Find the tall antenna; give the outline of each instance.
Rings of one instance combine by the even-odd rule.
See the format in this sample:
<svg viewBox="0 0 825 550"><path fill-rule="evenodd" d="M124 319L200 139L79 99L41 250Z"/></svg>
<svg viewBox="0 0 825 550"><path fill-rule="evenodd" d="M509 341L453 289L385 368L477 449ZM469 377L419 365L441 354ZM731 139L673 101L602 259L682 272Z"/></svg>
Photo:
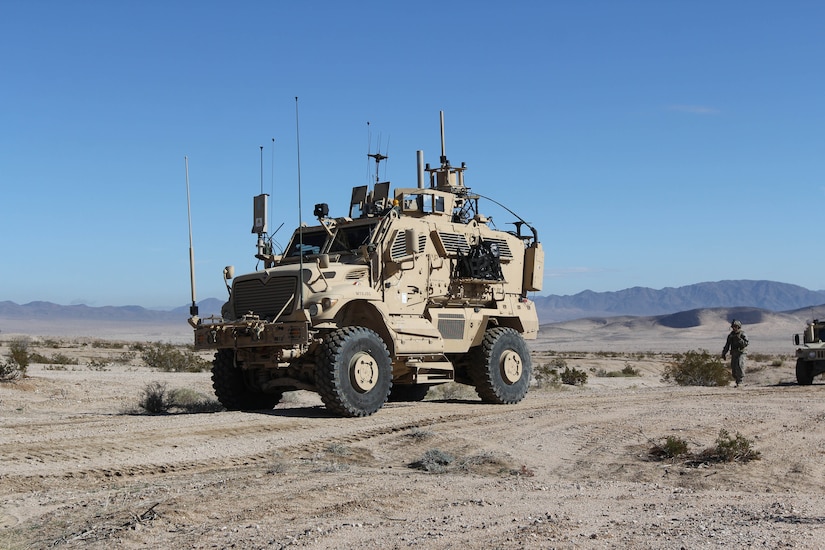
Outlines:
<svg viewBox="0 0 825 550"><path fill-rule="evenodd" d="M263 147L261 144L260 149L260 180L261 194L263 194Z"/></svg>
<svg viewBox="0 0 825 550"><path fill-rule="evenodd" d="M298 97L295 95L296 140L297 160L298 205L299 221L299 271L300 271L298 284L299 288L299 306L302 310L304 306L303 301L303 257L304 253L303 244L303 230L302 215L301 192L301 173L300 150L299 112L298 107Z"/></svg>
<svg viewBox="0 0 825 550"><path fill-rule="evenodd" d="M275 147L275 137L271 138L272 142L271 175L271 190L270 194L274 197L274 169Z"/></svg>
<svg viewBox="0 0 825 550"><path fill-rule="evenodd" d="M191 298L192 302L190 309L190 314L193 318L198 316L198 307L196 303L195 276L194 269L194 256L192 231L191 212L190 189L188 167L188 157L185 155L185 166L186 182L187 202L189 237L189 250Z"/></svg>

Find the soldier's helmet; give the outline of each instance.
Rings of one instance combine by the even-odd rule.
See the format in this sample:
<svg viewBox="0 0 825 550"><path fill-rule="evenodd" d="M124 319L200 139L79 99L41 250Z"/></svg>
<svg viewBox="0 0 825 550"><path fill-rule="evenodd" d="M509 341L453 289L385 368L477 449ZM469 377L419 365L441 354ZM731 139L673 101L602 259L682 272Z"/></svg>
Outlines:
<svg viewBox="0 0 825 550"><path fill-rule="evenodd" d="M731 327L737 329L741 328L742 324L739 320L736 320L734 319L731 324Z"/></svg>

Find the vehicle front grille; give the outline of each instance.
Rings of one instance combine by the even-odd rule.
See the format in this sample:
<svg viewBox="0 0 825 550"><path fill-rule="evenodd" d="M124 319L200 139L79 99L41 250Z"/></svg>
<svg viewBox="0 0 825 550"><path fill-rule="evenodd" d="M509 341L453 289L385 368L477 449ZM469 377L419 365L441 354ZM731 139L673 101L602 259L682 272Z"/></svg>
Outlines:
<svg viewBox="0 0 825 550"><path fill-rule="evenodd" d="M233 286L233 301L236 318L251 312L263 319L275 320L275 315L290 313L294 307L297 281L294 277L275 277L265 281L261 279L250 279L236 282Z"/></svg>

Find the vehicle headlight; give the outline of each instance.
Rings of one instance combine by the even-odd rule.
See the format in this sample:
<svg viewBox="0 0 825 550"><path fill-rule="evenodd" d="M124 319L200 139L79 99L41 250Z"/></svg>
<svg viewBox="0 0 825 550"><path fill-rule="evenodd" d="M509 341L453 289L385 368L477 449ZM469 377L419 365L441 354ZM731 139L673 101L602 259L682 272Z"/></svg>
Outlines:
<svg viewBox="0 0 825 550"><path fill-rule="evenodd" d="M311 316L316 316L321 310L319 304L311 304L308 309Z"/></svg>
<svg viewBox="0 0 825 550"><path fill-rule="evenodd" d="M330 309L337 303L338 299L336 298L324 297L321 302L322 307L326 310Z"/></svg>
<svg viewBox="0 0 825 550"><path fill-rule="evenodd" d="M815 359L816 357L816 351L812 350L808 352L808 358L811 359Z"/></svg>

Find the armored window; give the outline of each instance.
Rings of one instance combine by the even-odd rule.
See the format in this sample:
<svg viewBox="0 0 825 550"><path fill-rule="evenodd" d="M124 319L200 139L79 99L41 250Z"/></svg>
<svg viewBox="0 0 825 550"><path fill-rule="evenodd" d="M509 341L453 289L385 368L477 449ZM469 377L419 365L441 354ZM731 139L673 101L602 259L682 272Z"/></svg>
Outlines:
<svg viewBox="0 0 825 550"><path fill-rule="evenodd" d="M297 257L301 255L319 254L323 250L327 237L326 231L322 230L305 230L301 231L296 231L293 237L287 253L287 257Z"/></svg>
<svg viewBox="0 0 825 550"><path fill-rule="evenodd" d="M356 250L361 246L369 243L376 224L340 227L337 231L329 250L330 253L335 253L348 252Z"/></svg>

